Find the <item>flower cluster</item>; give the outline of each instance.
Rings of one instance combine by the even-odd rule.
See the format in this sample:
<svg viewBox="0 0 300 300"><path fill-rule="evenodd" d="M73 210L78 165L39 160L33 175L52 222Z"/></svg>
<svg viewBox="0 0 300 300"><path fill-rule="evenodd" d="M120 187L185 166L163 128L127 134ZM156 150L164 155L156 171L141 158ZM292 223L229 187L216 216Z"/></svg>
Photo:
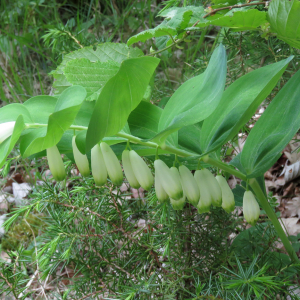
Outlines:
<svg viewBox="0 0 300 300"><path fill-rule="evenodd" d="M150 169L144 160L133 150L129 150L125 149L122 154L122 164L127 181L133 188L137 189L141 187L145 190L149 191L154 184L157 198L161 203L170 202L175 210L182 210L187 201L197 208L199 213L209 212L212 205L216 207L221 207L228 213L232 212L235 208L235 202L233 193L224 177L220 175L215 176L207 169L195 170L194 176L185 165L180 165L179 168L173 167L169 168L162 160L156 159L154 163L155 173L154 178ZM112 183L119 186L123 183L123 172L119 161L116 155L107 143L102 142L93 147L91 151L91 170L96 186L103 186L109 177ZM66 175L62 159L56 146L47 149L47 155L50 169L54 178L58 181L65 179ZM259 206L252 192L246 190L243 201L244 215L247 222L253 225L258 221L260 211ZM90 171L89 162L87 156L81 153L77 147L74 136L72 141L74 160L80 172L83 176L90 176Z"/></svg>

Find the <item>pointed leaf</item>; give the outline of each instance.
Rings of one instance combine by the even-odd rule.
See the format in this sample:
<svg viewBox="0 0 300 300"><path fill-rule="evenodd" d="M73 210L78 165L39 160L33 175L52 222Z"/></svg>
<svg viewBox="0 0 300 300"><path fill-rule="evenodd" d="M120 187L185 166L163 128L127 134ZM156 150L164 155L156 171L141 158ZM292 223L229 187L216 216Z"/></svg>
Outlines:
<svg viewBox="0 0 300 300"><path fill-rule="evenodd" d="M120 69L117 74L108 81L102 90L96 104L89 126L87 134L87 150L89 150L104 137L113 136L123 128L131 111L135 109L142 99L152 75L159 62L159 59L151 57L142 57L125 60L121 65Z"/></svg>
<svg viewBox="0 0 300 300"><path fill-rule="evenodd" d="M201 133L200 145L203 152L210 152L219 148L238 133L240 129L253 115L260 104L274 88L292 58L292 57L279 62L253 71L243 76L237 80L226 89L218 106L214 112L204 121Z"/></svg>
<svg viewBox="0 0 300 300"><path fill-rule="evenodd" d="M297 132L300 126L300 107L299 103L300 97L300 69L285 85L279 92L259 119L250 133L247 139L241 154L241 164L246 171L248 178L257 177L265 172L273 165L284 148Z"/></svg>
<svg viewBox="0 0 300 300"><path fill-rule="evenodd" d="M226 55L224 47L221 44L214 52L211 58L208 66L205 72L187 81L178 88L166 105L161 116L158 128L159 133L153 140L159 144L163 144L168 136L172 133L177 131L182 127L191 125L201 121L208 117L215 109L219 103L224 89L226 76Z"/></svg>

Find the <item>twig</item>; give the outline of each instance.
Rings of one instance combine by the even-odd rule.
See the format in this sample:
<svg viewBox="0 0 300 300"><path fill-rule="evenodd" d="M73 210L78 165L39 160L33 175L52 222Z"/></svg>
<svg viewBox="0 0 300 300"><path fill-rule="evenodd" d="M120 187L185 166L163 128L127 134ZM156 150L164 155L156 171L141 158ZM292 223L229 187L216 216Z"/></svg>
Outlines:
<svg viewBox="0 0 300 300"><path fill-rule="evenodd" d="M211 11L202 17L205 18L217 12L222 10L226 10L228 9L230 10L234 8L240 8L242 7L251 6L264 4L267 2L259 2L255 3L248 3L244 4L236 5L229 6L216 9L215 9Z"/></svg>
<svg viewBox="0 0 300 300"><path fill-rule="evenodd" d="M101 291L96 291L88 294L78 300L82 300L94 295L101 293L103 293L103 290L99 290ZM101 299L103 299L102 297Z"/></svg>
<svg viewBox="0 0 300 300"><path fill-rule="evenodd" d="M95 254L97 255L109 265L112 266L117 269L123 272L129 277L135 280L137 280L134 275L131 274L124 269L119 266L115 264L110 262L98 252Z"/></svg>
<svg viewBox="0 0 300 300"><path fill-rule="evenodd" d="M175 41L172 37L173 43L166 47L160 50L153 52L149 54L146 55L148 56L153 56L166 50L174 46L175 45L179 44L181 42L189 35L190 35L190 31L187 31L183 36L181 39L176 40ZM199 23L199 19L195 24L192 25L192 27L194 27Z"/></svg>
<svg viewBox="0 0 300 300"><path fill-rule="evenodd" d="M74 36L68 31L63 31L70 36L79 46L80 48L84 48L84 46L78 41L80 40L77 40L75 36Z"/></svg>
<svg viewBox="0 0 300 300"><path fill-rule="evenodd" d="M0 277L2 277L5 281L7 285L8 285L11 290L13 290L12 284L10 284L10 283L6 277L4 276L2 272L0 272Z"/></svg>

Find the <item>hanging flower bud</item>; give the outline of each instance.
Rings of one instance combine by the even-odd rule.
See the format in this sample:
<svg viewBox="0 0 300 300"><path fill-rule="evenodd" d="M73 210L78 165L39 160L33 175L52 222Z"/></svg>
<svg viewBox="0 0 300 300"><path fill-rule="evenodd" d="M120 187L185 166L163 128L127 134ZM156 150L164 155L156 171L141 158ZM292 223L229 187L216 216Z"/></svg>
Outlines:
<svg viewBox="0 0 300 300"><path fill-rule="evenodd" d="M129 153L130 160L133 171L136 178L142 188L149 191L151 188L154 182L153 176L150 169L149 168L144 160L133 150L132 149Z"/></svg>
<svg viewBox="0 0 300 300"><path fill-rule="evenodd" d="M199 201L200 197L200 192L198 186L194 177L191 172L186 166L182 165L179 168L179 170L183 191L190 203L196 207Z"/></svg>
<svg viewBox="0 0 300 300"><path fill-rule="evenodd" d="M209 212L210 211L210 207L212 203L212 201L211 194L209 190L210 188L208 184L207 183L207 179L206 172L203 171L205 170L197 170L194 175L196 182L200 191L200 200L197 205L198 211L201 215L201 213Z"/></svg>
<svg viewBox="0 0 300 300"><path fill-rule="evenodd" d="M173 209L178 210L182 210L184 206L186 201L186 197L183 191L183 197L177 200L170 198L171 206L172 204ZM182 184L179 172L177 168L175 167L171 167L170 170L173 174L177 181L182 185Z"/></svg>
<svg viewBox="0 0 300 300"><path fill-rule="evenodd" d="M87 156L82 154L77 147L75 139L76 139L76 136L73 136L72 140L72 144L74 159L79 171L81 174L81 175L85 177L90 175L90 173L89 164Z"/></svg>
<svg viewBox="0 0 300 300"><path fill-rule="evenodd" d="M184 195L183 197L178 200L175 200L171 198L170 199L171 204L174 210L182 210L184 207L186 200L186 196Z"/></svg>
<svg viewBox="0 0 300 300"><path fill-rule="evenodd" d="M119 161L117 157L109 145L104 142L100 142L100 146L103 156L108 174L113 184L117 185L121 185L123 182L123 173Z"/></svg>
<svg viewBox="0 0 300 300"><path fill-rule="evenodd" d="M221 189L222 195L222 207L225 211L229 213L233 211L235 208L235 202L233 193L228 184L226 180L223 176L219 175L217 175L216 178L217 182L218 182Z"/></svg>
<svg viewBox="0 0 300 300"><path fill-rule="evenodd" d="M129 154L129 150L124 150L122 154L122 163L125 174L126 177L131 187L137 189L141 186L140 185L133 171L132 166L130 160Z"/></svg>
<svg viewBox="0 0 300 300"><path fill-rule="evenodd" d="M164 190L165 190L169 197L175 200L178 200L183 197L183 192L181 184L177 177L172 173L168 167L162 160L158 159L154 161L154 165L155 169L159 182L160 181Z"/></svg>
<svg viewBox="0 0 300 300"><path fill-rule="evenodd" d="M206 182L209 188L209 191L211 195L212 203L214 206L221 207L222 205L222 194L221 189L217 181L212 173L207 169L203 169L203 173L205 174L206 178Z"/></svg>
<svg viewBox="0 0 300 300"><path fill-rule="evenodd" d="M247 191L244 193L243 202L243 211L244 217L247 222L253 226L255 226L255 225L259 218L260 212L260 208L252 192L251 191Z"/></svg>
<svg viewBox="0 0 300 300"><path fill-rule="evenodd" d="M47 155L48 163L49 167L54 179L57 181L61 181L65 179L66 177L66 173L62 158L56 145L52 147L47 149Z"/></svg>
<svg viewBox="0 0 300 300"><path fill-rule="evenodd" d="M99 144L96 144L91 150L91 164L92 174L96 185L99 186L103 186L107 181L107 171L104 159Z"/></svg>
<svg viewBox="0 0 300 300"><path fill-rule="evenodd" d="M12 135L14 129L15 123L16 122L7 122L0 124L0 144L5 140Z"/></svg>
<svg viewBox="0 0 300 300"><path fill-rule="evenodd" d="M162 203L167 202L169 200L169 196L168 195L164 189L162 185L158 175L157 173L157 169L155 169L155 192L158 200Z"/></svg>

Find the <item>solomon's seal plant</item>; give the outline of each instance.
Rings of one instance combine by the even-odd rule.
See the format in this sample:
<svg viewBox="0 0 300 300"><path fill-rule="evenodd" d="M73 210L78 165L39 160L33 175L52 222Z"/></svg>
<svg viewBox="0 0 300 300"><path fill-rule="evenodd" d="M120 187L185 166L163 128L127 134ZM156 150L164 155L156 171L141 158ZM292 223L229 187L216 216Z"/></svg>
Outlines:
<svg viewBox="0 0 300 300"><path fill-rule="evenodd" d="M271 221L292 262L298 265L299 261L294 249L279 222L276 213L269 203L263 182L263 175L277 160L284 148L300 128L300 71L296 72L281 88L249 133L242 151L229 162L225 162L220 154L225 145L231 144L265 99L277 85L289 63L293 60L292 56L249 72L233 82L227 78L227 59L225 47L216 39L210 59L205 70L181 84L168 100L163 110L149 101L157 68L161 62L157 55L183 42L193 32L208 26L224 24L239 30L238 20L245 20L245 28L255 29L266 22L266 12L257 10L242 10L226 16L213 9L216 15L211 17L202 7L194 8L186 7L160 13L166 20L157 28L148 30L130 38L127 45L123 44L105 43L81 49L66 55L61 65L52 73L56 79L54 96L35 96L22 103L10 104L0 108L0 168L4 165L14 146L18 144L21 157L30 159L47 156L50 169L56 181L66 179L66 172L61 155L73 160L84 177L82 181L89 179L89 164L95 185L105 191L108 176L113 185L120 186L123 181L123 170L130 185L134 188L141 187L146 190L146 199L163 211L160 218L170 220L182 215L186 216L195 213L190 204L196 207L199 214L212 214L219 206L229 213L235 208L235 199L224 177L219 175L215 178L211 170L217 169L227 175L233 175L245 182L249 188L244 195L244 217L253 227L259 218L260 206ZM85 205L86 197L75 203L53 203L64 208L71 207L76 226L89 230L84 234L59 232L53 240L45 244L39 255L42 261L39 266L46 270L45 277L56 268L51 264L61 237L70 236L71 245L63 254L63 259L70 259L71 247L81 240L91 236L98 238L94 245L99 245L107 232L120 233L129 238L131 244L124 243L120 246L128 252L140 253L142 248L152 260L144 271L148 274L156 274L155 266L161 270L164 268L157 253L161 247L153 243L155 234L145 241L139 236L129 235L126 230L134 228L130 222L135 206L129 206L124 219L120 211L123 198L117 200L108 191L109 202L114 204L105 213L108 217L89 210ZM150 39L166 37L163 47L145 55L141 50L130 45ZM108 252L102 253L102 247L96 254L108 268L115 268L115 260L106 257L119 251L115 243ZM269 19L272 30L283 34L274 19L278 12L279 0L273 0L270 5ZM84 212L93 222L92 227L81 224L77 211ZM85 254L91 244L84 242L80 255L81 260L93 264ZM115 276L122 272L134 282L139 273L131 274L118 266ZM168 254L170 240L167 229L162 237L165 244L164 255ZM91 194L98 207L105 206L105 197L95 197ZM145 287L141 284L127 299L139 298L139 292ZM190 278L191 264L184 271L184 279ZM175 210L188 209L183 213L170 214L172 205ZM155 206L150 208L146 205L146 211L156 216ZM154 164L154 178L146 161ZM179 278L178 274L166 271L167 276ZM98 228L94 219L96 215L102 223ZM150 222L143 230L151 232ZM117 213L117 217L110 215L113 208ZM126 265L139 265L139 260ZM286 1L290 5L295 5L296 1ZM160 223L155 223L152 228L158 228ZM8 219L6 228L13 222ZM297 40L287 37L294 44ZM132 250L127 245L137 247ZM188 239L193 238L191 231ZM228 213L221 216L226 219ZM54 265L60 260L53 260Z"/></svg>

